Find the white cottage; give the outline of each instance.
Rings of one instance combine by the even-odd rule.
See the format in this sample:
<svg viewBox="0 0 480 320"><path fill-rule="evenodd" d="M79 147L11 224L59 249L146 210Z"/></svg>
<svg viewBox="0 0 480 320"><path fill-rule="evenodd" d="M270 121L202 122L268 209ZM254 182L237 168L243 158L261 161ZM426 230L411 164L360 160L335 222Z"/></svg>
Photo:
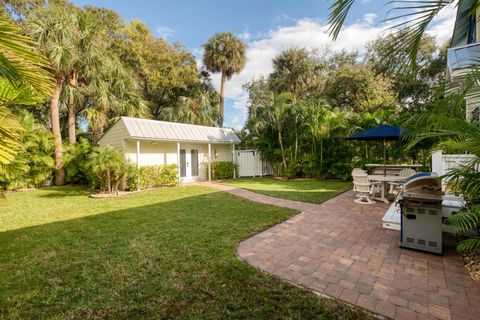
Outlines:
<svg viewBox="0 0 480 320"><path fill-rule="evenodd" d="M179 176L181 181L185 182L199 180L211 180L211 172L210 163L220 161L234 161L235 145L241 142L232 129L194 125L127 117L121 117L101 138L98 142L100 147L112 146L122 150L126 158L136 163L138 167L148 165L177 164L179 169Z"/></svg>

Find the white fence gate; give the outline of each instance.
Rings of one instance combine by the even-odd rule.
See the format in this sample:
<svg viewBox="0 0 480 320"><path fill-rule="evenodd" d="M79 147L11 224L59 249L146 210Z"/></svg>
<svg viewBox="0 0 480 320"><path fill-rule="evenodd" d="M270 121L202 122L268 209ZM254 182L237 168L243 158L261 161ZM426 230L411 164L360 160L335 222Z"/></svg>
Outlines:
<svg viewBox="0 0 480 320"><path fill-rule="evenodd" d="M449 169L456 168L467 164L476 158L476 155L466 154L443 154L443 150L439 150L432 154L432 171L436 173L440 176L448 173ZM445 187L445 184L442 185Z"/></svg>
<svg viewBox="0 0 480 320"><path fill-rule="evenodd" d="M267 162L262 160L259 152L255 150L236 150L236 162L239 168L238 177L251 177L268 175L272 175L272 168Z"/></svg>

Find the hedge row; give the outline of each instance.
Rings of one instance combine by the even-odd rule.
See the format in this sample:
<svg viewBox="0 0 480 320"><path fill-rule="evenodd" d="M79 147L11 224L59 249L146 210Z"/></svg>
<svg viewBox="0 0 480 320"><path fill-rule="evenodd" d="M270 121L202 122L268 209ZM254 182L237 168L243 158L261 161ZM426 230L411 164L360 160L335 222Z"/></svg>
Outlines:
<svg viewBox="0 0 480 320"><path fill-rule="evenodd" d="M155 187L170 186L175 186L178 182L178 173L176 164L171 164L169 165L158 165L142 166L138 169L135 167L132 172L128 174L127 183L127 187L131 190L151 188Z"/></svg>
<svg viewBox="0 0 480 320"><path fill-rule="evenodd" d="M235 164L231 161L222 161L218 162L212 162L211 166L212 174L212 178L213 180L222 179L232 179L234 176L234 171L238 172L238 165ZM208 167L207 170L208 171ZM208 176L208 172L207 173Z"/></svg>

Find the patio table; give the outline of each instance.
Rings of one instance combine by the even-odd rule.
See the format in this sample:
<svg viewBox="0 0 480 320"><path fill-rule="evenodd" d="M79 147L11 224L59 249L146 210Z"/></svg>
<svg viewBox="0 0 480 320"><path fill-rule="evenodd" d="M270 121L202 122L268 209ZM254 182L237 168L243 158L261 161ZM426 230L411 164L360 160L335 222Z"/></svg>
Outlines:
<svg viewBox="0 0 480 320"><path fill-rule="evenodd" d="M419 164L409 164L405 165L393 164L388 164L385 166L387 171L387 175L398 175L398 174L402 169L409 168L416 170L417 170L423 166ZM369 170L371 174L383 174L384 165L382 164L366 164L365 167Z"/></svg>
<svg viewBox="0 0 480 320"><path fill-rule="evenodd" d="M387 203L389 202L387 198L385 197L386 189L388 182L403 182L407 177L398 176L394 175L368 175L368 180L371 181L380 182L381 186L380 195L380 197L372 197L372 199L378 200Z"/></svg>

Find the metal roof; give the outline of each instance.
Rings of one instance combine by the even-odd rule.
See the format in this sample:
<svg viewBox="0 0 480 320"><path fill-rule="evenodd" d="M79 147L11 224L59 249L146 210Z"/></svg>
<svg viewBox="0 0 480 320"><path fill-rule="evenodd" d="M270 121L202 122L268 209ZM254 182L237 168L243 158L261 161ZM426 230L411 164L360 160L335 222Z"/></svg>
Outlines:
<svg viewBox="0 0 480 320"><path fill-rule="evenodd" d="M196 125L145 119L126 117L121 117L121 121L124 123L130 137L134 139L147 139L154 140L177 141L202 142L231 143L240 143L240 139L236 135L232 129Z"/></svg>

